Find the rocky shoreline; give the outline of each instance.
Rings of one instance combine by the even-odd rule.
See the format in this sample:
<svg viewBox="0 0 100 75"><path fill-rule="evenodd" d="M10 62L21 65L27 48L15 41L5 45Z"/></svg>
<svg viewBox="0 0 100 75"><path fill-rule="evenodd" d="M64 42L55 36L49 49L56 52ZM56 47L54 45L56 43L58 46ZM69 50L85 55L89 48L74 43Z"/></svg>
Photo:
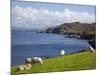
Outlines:
<svg viewBox="0 0 100 75"><path fill-rule="evenodd" d="M91 39L95 39L96 27L96 23L89 23L91 24L86 23L74 22L70 23L65 23L60 25L56 27L53 27L46 29L45 33L49 33L58 34L65 35L65 38L74 38L85 39L90 40Z"/></svg>

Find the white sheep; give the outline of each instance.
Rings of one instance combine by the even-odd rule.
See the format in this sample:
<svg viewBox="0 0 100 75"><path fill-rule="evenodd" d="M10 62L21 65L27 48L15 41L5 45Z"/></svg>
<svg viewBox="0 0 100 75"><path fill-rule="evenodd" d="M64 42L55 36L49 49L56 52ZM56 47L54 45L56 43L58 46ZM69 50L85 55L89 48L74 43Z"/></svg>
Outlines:
<svg viewBox="0 0 100 75"><path fill-rule="evenodd" d="M30 64L23 64L25 65L20 65L17 67L17 71L22 71L26 69L26 70L31 68L33 66Z"/></svg>
<svg viewBox="0 0 100 75"><path fill-rule="evenodd" d="M33 66L30 64L25 64L24 67L25 69L29 69Z"/></svg>
<svg viewBox="0 0 100 75"><path fill-rule="evenodd" d="M24 66L25 65L20 65L17 67L17 71L21 71L25 69Z"/></svg>
<svg viewBox="0 0 100 75"><path fill-rule="evenodd" d="M32 58L27 58L26 61L26 63L32 63Z"/></svg>
<svg viewBox="0 0 100 75"><path fill-rule="evenodd" d="M30 67L27 67L26 65L24 66L26 70L30 69Z"/></svg>
<svg viewBox="0 0 100 75"><path fill-rule="evenodd" d="M43 61L41 57L33 57L32 60L33 63L38 63L43 64Z"/></svg>
<svg viewBox="0 0 100 75"><path fill-rule="evenodd" d="M29 69L31 68L25 65L23 65L25 71L25 69Z"/></svg>
<svg viewBox="0 0 100 75"><path fill-rule="evenodd" d="M60 53L61 56L65 55L65 50L61 50Z"/></svg>
<svg viewBox="0 0 100 75"><path fill-rule="evenodd" d="M26 64L26 66L31 68L32 66L32 64Z"/></svg>

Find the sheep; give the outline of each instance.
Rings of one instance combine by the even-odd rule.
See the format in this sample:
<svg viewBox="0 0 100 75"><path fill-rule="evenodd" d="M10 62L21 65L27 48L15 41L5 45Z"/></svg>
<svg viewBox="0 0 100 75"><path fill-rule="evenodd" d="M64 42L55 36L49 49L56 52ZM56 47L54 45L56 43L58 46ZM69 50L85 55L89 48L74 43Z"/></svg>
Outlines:
<svg viewBox="0 0 100 75"><path fill-rule="evenodd" d="M38 63L43 64L43 62L42 58L38 57L33 57L32 60L33 63Z"/></svg>
<svg viewBox="0 0 100 75"><path fill-rule="evenodd" d="M28 68L25 64L24 68L27 70L31 68L29 66Z"/></svg>
<svg viewBox="0 0 100 75"><path fill-rule="evenodd" d="M25 71L25 69L29 69L31 68L25 65L23 65Z"/></svg>
<svg viewBox="0 0 100 75"><path fill-rule="evenodd" d="M22 64L24 65L20 65L17 67L17 71L22 71L26 69L26 70L31 68L33 66L30 64Z"/></svg>
<svg viewBox="0 0 100 75"><path fill-rule="evenodd" d="M32 58L27 58L26 61L26 63L32 63Z"/></svg>
<svg viewBox="0 0 100 75"><path fill-rule="evenodd" d="M24 65L20 65L17 67L17 71L22 71L26 69L30 69L32 67L32 63L35 64L33 63L38 63L43 64L43 62L42 58L38 57L34 57L32 58L28 58L26 59L26 63Z"/></svg>
<svg viewBox="0 0 100 75"><path fill-rule="evenodd" d="M29 69L33 66L30 64L25 64L24 67L25 69Z"/></svg>
<svg viewBox="0 0 100 75"><path fill-rule="evenodd" d="M60 53L61 56L65 55L65 50L61 50Z"/></svg>
<svg viewBox="0 0 100 75"><path fill-rule="evenodd" d="M25 69L24 66L25 65L20 65L17 67L17 71L23 71Z"/></svg>
<svg viewBox="0 0 100 75"><path fill-rule="evenodd" d="M30 64L26 64L26 66L31 68L33 66Z"/></svg>

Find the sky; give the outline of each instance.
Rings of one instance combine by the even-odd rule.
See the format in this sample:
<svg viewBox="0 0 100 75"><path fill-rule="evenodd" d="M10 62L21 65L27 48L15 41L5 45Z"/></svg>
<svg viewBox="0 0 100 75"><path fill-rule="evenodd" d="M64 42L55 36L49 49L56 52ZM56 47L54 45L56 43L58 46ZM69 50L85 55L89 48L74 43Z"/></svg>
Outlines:
<svg viewBox="0 0 100 75"><path fill-rule="evenodd" d="M89 23L94 23L95 21L95 12L96 14L95 9L96 11L95 6L83 5L79 5L63 4L49 3L33 2L29 2L19 1L13 0L12 3L11 10L12 8L12 14L11 12L12 18L12 27L18 28L31 29L45 29L49 27L57 26L64 23L74 22Z"/></svg>

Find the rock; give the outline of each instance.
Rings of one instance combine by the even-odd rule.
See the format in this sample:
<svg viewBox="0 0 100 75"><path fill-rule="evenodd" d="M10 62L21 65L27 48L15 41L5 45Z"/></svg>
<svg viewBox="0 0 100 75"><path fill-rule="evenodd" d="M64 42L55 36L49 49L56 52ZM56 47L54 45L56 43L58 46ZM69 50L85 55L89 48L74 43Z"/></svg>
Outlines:
<svg viewBox="0 0 100 75"><path fill-rule="evenodd" d="M61 57L63 55L65 55L65 51L63 50L61 50L60 53Z"/></svg>
<svg viewBox="0 0 100 75"><path fill-rule="evenodd" d="M95 28L96 24L97 23L83 23L77 22L74 22L70 23L64 23L55 27L48 28L46 29L46 33L53 33L58 34L62 34L66 35L71 33L76 34L85 35L83 34L84 32L88 35L95 35L96 26Z"/></svg>

